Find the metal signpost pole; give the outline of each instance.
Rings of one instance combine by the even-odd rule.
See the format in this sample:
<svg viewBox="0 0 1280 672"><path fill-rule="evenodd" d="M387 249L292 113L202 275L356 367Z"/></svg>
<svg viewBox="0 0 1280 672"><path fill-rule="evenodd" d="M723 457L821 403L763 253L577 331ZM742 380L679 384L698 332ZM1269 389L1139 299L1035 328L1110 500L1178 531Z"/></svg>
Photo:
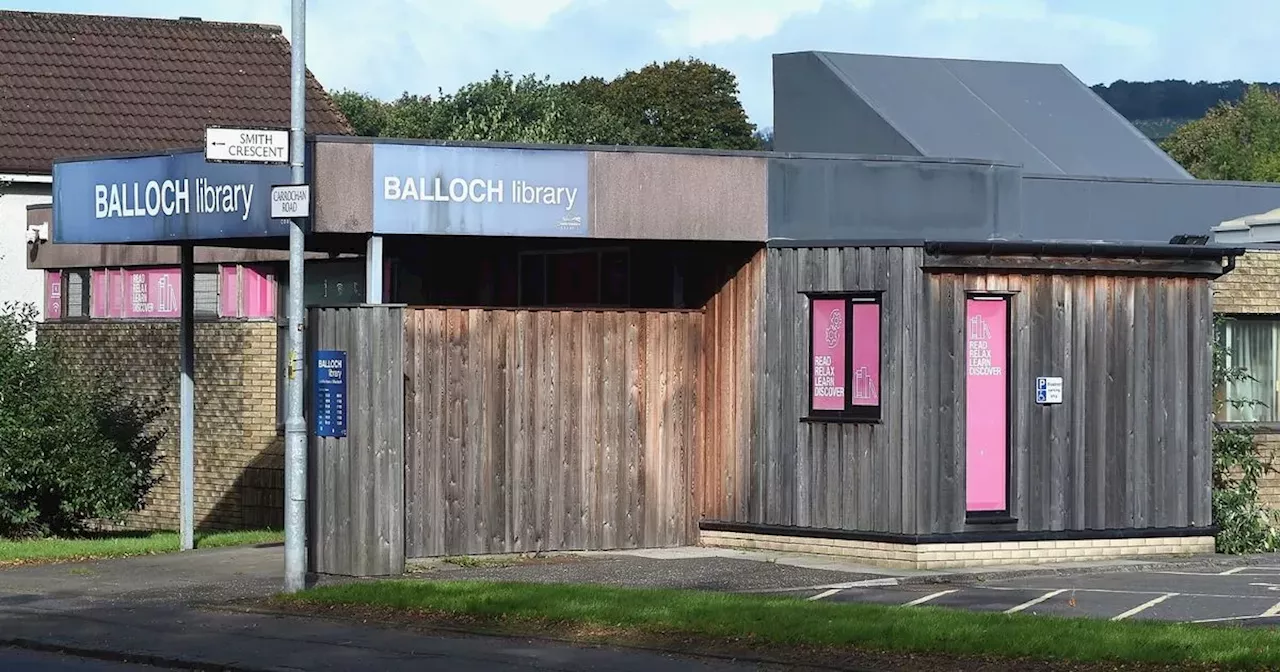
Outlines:
<svg viewBox="0 0 1280 672"><path fill-rule="evenodd" d="M185 551L194 549L194 335L194 246L190 243L181 245L180 260L180 318L179 322L180 384L180 430L179 434L180 454L180 548Z"/></svg>
<svg viewBox="0 0 1280 672"><path fill-rule="evenodd" d="M285 477L286 492L285 529L285 592L293 593L305 588L306 560L306 428L303 416L302 375L304 340L303 335L304 245L303 218L290 219L287 346L288 358L286 389L287 410L286 414ZM292 0L291 23L291 120L289 148L292 180L294 184L304 184L305 124L305 0Z"/></svg>

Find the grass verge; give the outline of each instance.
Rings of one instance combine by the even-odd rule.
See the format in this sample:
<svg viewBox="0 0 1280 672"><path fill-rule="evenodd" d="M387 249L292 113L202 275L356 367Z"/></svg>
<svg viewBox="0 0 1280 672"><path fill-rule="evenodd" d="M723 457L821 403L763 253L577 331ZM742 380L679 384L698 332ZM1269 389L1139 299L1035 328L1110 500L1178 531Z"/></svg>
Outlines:
<svg viewBox="0 0 1280 672"><path fill-rule="evenodd" d="M1090 619L980 613L946 609L892 607L863 604L811 602L790 598L718 593L632 589L595 586L474 582L429 582L394 580L320 587L294 595L277 597L275 603L286 608L314 607L339 616L343 610L368 610L424 623L468 624L492 631L526 634L553 632L587 634L587 639L624 643L674 639L704 645L724 644L736 650L803 653L807 659L841 657L852 650L898 654L925 654L981 660L1014 660L1104 664L1107 670L1118 664L1142 664L1182 669L1280 668L1280 635L1267 628L1235 628L1132 621L1112 622ZM1057 666L1039 669L1095 669Z"/></svg>
<svg viewBox="0 0 1280 672"><path fill-rule="evenodd" d="M0 566L65 562L177 552L180 546L179 534L172 532L125 532L97 534L83 537L12 540L0 539ZM196 533L196 548L204 549L281 542L284 534L278 531L261 530L255 531Z"/></svg>

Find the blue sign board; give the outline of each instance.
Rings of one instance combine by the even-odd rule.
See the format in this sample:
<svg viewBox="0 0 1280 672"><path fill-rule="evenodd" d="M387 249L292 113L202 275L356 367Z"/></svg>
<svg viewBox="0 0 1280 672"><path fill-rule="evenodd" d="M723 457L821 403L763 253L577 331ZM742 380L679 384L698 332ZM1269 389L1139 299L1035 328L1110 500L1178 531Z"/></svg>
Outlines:
<svg viewBox="0 0 1280 672"><path fill-rule="evenodd" d="M347 433L347 352L339 350L316 350L314 354L313 379L313 431L317 437L345 437Z"/></svg>
<svg viewBox="0 0 1280 672"><path fill-rule="evenodd" d="M288 236L288 220L273 220L270 215L270 186L292 182L289 165L260 165L205 162L203 152L195 151L142 157L60 162L53 165L53 242L58 243L132 243Z"/></svg>
<svg viewBox="0 0 1280 672"><path fill-rule="evenodd" d="M413 144L375 144L373 150L373 232L378 233L556 237L580 237L589 235L587 152L579 151L454 147Z"/></svg>

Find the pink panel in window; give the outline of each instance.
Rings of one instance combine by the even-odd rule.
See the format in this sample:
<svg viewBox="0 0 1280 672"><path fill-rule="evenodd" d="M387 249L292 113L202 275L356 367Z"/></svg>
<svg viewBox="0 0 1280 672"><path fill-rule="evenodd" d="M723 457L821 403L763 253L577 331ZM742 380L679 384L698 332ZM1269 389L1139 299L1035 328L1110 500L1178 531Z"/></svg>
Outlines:
<svg viewBox="0 0 1280 672"><path fill-rule="evenodd" d="M90 317L95 318L103 318L108 317L109 303L108 304L110 285L108 271L104 269L91 270L91 279L90 294L92 303Z"/></svg>
<svg viewBox="0 0 1280 672"><path fill-rule="evenodd" d="M135 318L175 318L180 316L180 269L152 269L150 270L126 270L126 280L124 310L124 317Z"/></svg>
<svg viewBox="0 0 1280 672"><path fill-rule="evenodd" d="M226 318L235 318L240 317L239 310L239 267L234 265L225 265L220 267L221 283L220 316Z"/></svg>
<svg viewBox="0 0 1280 672"><path fill-rule="evenodd" d="M110 317L119 318L124 317L124 305L126 272L122 269L109 270L110 282L110 295L108 301L108 312Z"/></svg>
<svg viewBox="0 0 1280 672"><path fill-rule="evenodd" d="M59 320L62 316L62 274L58 271L47 271L46 275L45 298L45 318L48 320Z"/></svg>
<svg viewBox="0 0 1280 672"><path fill-rule="evenodd" d="M842 299L814 299L812 303L812 328L811 401L813 410L845 410L845 337L846 329L844 312L846 301Z"/></svg>
<svg viewBox="0 0 1280 672"><path fill-rule="evenodd" d="M877 406L879 402L880 380L880 305L872 302L854 302L850 310L852 330L852 378L851 405L856 406Z"/></svg>
<svg viewBox="0 0 1280 672"><path fill-rule="evenodd" d="M243 267L245 306L245 318L267 318L274 317L276 307L275 286L274 277L258 268Z"/></svg>
<svg viewBox="0 0 1280 672"><path fill-rule="evenodd" d="M966 304L966 510L972 512L998 512L1007 510L1007 304L1005 300L987 300L969 299Z"/></svg>

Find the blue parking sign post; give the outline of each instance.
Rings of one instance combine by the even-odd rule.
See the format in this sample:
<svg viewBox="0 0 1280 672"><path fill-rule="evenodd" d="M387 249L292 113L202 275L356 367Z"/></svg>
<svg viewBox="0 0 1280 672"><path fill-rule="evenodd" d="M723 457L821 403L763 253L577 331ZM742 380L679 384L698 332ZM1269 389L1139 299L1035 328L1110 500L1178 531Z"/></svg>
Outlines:
<svg viewBox="0 0 1280 672"><path fill-rule="evenodd" d="M314 352L313 367L313 432L318 437L340 438L347 436L347 352L339 350L318 350Z"/></svg>

